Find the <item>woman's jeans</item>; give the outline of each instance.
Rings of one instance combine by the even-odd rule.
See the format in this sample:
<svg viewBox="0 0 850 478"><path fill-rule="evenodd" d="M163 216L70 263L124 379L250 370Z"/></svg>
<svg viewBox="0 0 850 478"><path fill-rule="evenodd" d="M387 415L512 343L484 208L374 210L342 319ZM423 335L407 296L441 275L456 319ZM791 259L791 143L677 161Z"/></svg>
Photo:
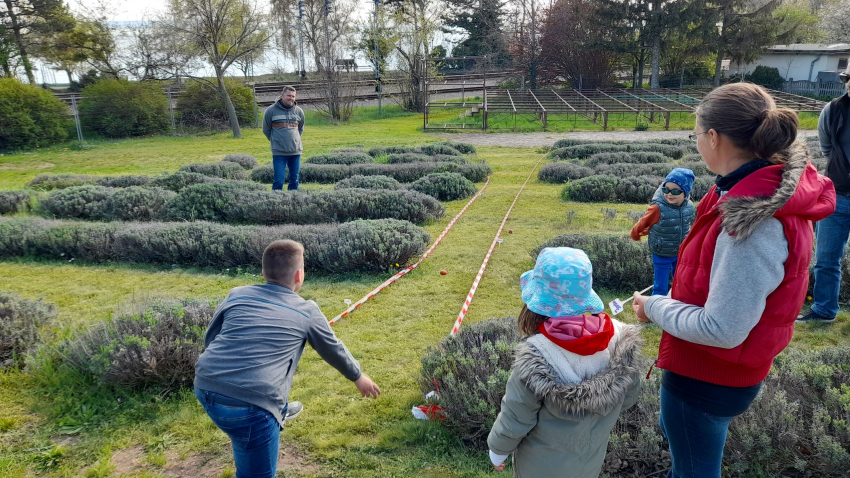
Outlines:
<svg viewBox="0 0 850 478"><path fill-rule="evenodd" d="M286 168L289 167L289 175L288 190L297 190L299 185L300 163L300 155L285 156L273 155L273 168L274 172L272 190L281 190L286 177Z"/></svg>
<svg viewBox="0 0 850 478"><path fill-rule="evenodd" d="M654 271L654 283L652 293L652 295L667 295L669 291L670 282L675 273L678 259L677 257L668 257L652 254L652 259Z"/></svg>
<svg viewBox="0 0 850 478"><path fill-rule="evenodd" d="M236 478L275 478L278 459L280 428L276 418L268 411L243 401L212 392L195 388L195 395L216 426L231 438L236 470ZM282 414L286 413L285 407Z"/></svg>
<svg viewBox="0 0 850 478"><path fill-rule="evenodd" d="M839 194L836 198L836 209L833 214L816 223L816 264L814 268L813 304L811 310L820 316L828 318L835 318L839 310L838 300L841 275L840 264L850 232L850 198Z"/></svg>
<svg viewBox="0 0 850 478"><path fill-rule="evenodd" d="M729 425L733 417L716 417L688 404L671 393L661 386L661 410L659 422L662 433L669 443L673 466L666 478L720 478L723 453Z"/></svg>

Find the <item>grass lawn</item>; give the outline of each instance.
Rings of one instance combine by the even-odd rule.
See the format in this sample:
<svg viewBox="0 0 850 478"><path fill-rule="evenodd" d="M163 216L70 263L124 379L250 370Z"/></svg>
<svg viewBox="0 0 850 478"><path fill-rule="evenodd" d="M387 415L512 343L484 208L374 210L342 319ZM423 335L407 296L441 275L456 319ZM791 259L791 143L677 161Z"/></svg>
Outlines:
<svg viewBox="0 0 850 478"><path fill-rule="evenodd" d="M495 474L484 452L468 451L441 427L413 420L409 408L424 401L416 382L421 354L448 334L503 216L541 154L530 148L479 147L478 155L494 167L491 184L424 264L337 324L334 329L384 392L378 400L361 399L355 388L308 348L298 368L291 398L305 403L305 412L285 429L282 438L286 476L354 476L476 477ZM163 397L147 391L134 392L102 386L42 358L32 370L0 372L0 477L44 476L233 476L228 440L212 424L189 391ZM18 260L0 262L0 288L55 303L59 309L58 324L48 340L60 341L76 329L105 319L122 303L150 296L223 297L230 288L260 281L253 271L159 269L146 267ZM518 275L534 266L528 251L552 237L563 232L626 232L633 224L625 217L628 210L643 210L643 205L562 203L557 197L561 187L531 180L516 205L503 233L504 242L494 251L465 323L519 313L521 305ZM258 130L245 130L240 141L223 134L199 137L168 137L92 142L86 150L54 148L0 157L0 189L18 189L38 173L149 174L175 170L184 163L220 160L226 153L245 152L265 162L269 159L268 143ZM421 116L400 114L372 122L358 121L338 126L322 124L314 117L305 131L306 156L351 145L422 144L436 139L419 131ZM389 275L308 276L302 295L316 301L329 318L345 309L344 299L358 300ZM805 326L798 329L792 346L812 348L850 341L850 320L844 311L832 327ZM446 217L425 227L435 237L467 201L448 202ZM656 326L645 327L646 353L653 354L661 334ZM631 291L599 291L606 302L618 295L624 299ZM617 208L617 218L605 221L600 208ZM620 316L624 321L635 322L629 311Z"/></svg>

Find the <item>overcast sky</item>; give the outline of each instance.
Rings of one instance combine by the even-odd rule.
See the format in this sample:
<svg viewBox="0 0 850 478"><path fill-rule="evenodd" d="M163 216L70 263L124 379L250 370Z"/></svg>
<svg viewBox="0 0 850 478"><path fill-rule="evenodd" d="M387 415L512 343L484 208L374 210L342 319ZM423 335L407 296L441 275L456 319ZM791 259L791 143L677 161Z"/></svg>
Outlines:
<svg viewBox="0 0 850 478"><path fill-rule="evenodd" d="M73 11L81 6L100 11L99 5L102 4L106 6L105 16L111 21L137 21L143 19L147 11L164 10L167 0L104 0L100 2L96 0L67 0Z"/></svg>

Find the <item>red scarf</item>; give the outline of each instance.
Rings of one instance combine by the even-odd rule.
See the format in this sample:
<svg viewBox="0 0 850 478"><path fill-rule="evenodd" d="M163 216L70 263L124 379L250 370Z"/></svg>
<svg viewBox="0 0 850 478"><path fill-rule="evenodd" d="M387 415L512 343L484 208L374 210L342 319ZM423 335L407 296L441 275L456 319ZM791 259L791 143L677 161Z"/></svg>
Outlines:
<svg viewBox="0 0 850 478"><path fill-rule="evenodd" d="M594 315L551 318L539 324L537 330L555 344L568 351L579 355L586 356L592 355L607 348L610 341L614 334L614 327L611 318L605 313Z"/></svg>

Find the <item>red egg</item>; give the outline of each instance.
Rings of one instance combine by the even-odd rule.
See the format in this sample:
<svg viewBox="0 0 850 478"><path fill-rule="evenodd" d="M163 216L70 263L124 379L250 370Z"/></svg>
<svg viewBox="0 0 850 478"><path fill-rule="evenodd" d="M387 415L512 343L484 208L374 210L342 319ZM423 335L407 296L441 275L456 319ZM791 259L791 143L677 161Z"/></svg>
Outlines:
<svg viewBox="0 0 850 478"><path fill-rule="evenodd" d="M511 234L513 233L513 230L511 229L509 229L508 233Z"/></svg>
<svg viewBox="0 0 850 478"><path fill-rule="evenodd" d="M442 275L447 275L448 272L445 270L441 270L440 273Z"/></svg>

